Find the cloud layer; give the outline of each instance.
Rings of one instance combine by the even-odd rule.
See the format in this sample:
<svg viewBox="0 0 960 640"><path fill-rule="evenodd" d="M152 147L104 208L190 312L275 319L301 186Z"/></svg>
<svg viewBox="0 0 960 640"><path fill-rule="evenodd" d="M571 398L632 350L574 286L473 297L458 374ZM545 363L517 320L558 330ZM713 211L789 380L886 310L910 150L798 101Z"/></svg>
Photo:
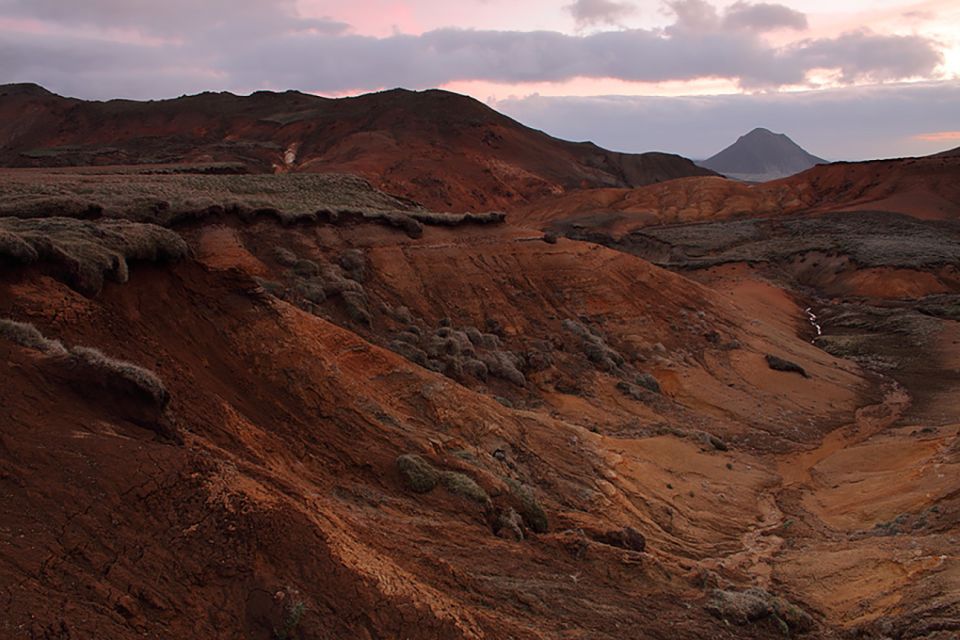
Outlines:
<svg viewBox="0 0 960 640"><path fill-rule="evenodd" d="M578 27L585 27L593 25L619 25L623 19L636 12L636 8L632 4L625 2L618 2L611 0L578 0L565 7L572 15Z"/></svg>
<svg viewBox="0 0 960 640"><path fill-rule="evenodd" d="M759 126L787 134L813 154L831 160L854 160L911 155L923 155L960 145L960 139L952 138L960 128L960 115L955 106L960 103L960 81L868 86L794 93L685 97L629 97L625 96L566 98L536 96L499 101L495 106L503 112L527 124L568 140L590 140L607 148L625 151L665 150L696 158L706 158L735 141L741 135Z"/></svg>
<svg viewBox="0 0 960 640"><path fill-rule="evenodd" d="M337 20L301 18L293 0L167 0L161 3L143 0L90 0L82 3L53 0L0 0L0 81L36 81L60 92L85 97L159 97L207 88L243 91L259 88L298 88L312 91L335 92L399 86L423 88L470 80L504 83L559 82L577 78L616 78L628 81L655 82L718 78L731 79L744 88L774 88L807 83L812 71L828 69L844 83L871 82L933 76L943 56L936 42L919 35L897 36L858 31L831 38L808 38L783 46L772 45L762 34L775 29L804 30L806 16L780 4L738 2L723 12L703 0L673 0L664 5L674 18L672 24L662 29L626 29L574 35L551 31L491 31L448 28L412 35L398 34L381 38L359 35ZM605 24L618 21L633 6L611 0L579 0L567 7L581 24Z"/></svg>

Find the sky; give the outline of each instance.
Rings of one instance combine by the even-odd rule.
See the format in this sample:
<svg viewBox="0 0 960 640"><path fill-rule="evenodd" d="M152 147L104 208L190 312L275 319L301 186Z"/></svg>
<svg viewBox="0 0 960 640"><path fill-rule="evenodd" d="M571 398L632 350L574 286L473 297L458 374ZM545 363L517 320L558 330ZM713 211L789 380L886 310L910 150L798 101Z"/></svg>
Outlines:
<svg viewBox="0 0 960 640"><path fill-rule="evenodd" d="M441 88L468 94L526 124L567 139L586 140L620 151L666 150L697 158L708 157L757 125L788 134L815 155L836 160L918 155L960 146L960 0L788 0L784 3L716 0L185 0L0 0L0 82L35 82L63 95L91 99L158 99L205 91L299 90L330 96L345 96L396 87L414 89Z"/></svg>

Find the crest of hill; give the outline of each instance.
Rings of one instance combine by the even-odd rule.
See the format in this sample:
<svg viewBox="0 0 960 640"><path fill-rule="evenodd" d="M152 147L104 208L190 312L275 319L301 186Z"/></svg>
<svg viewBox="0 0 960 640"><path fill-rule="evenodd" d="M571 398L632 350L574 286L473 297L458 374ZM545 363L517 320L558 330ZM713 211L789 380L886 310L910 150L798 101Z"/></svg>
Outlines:
<svg viewBox="0 0 960 640"><path fill-rule="evenodd" d="M278 93L263 91L247 96L210 92L161 101L86 101L58 96L32 84L0 87L0 167L53 167L113 164L230 163L252 173L282 172L353 173L369 179L378 189L417 200L433 210L479 210L504 209L545 196L585 187L635 187L681 177L713 174L683 157L661 153L628 154L609 151L592 144L563 141L523 125L469 97L439 90L413 91L398 89L348 98L330 99L292 91Z"/></svg>
<svg viewBox="0 0 960 640"><path fill-rule="evenodd" d="M941 158L960 157L960 146L952 149L946 150L932 155L931 157Z"/></svg>
<svg viewBox="0 0 960 640"><path fill-rule="evenodd" d="M784 134L775 133L763 128L757 128L739 138L736 142L700 164L719 173L741 180L760 182L784 177L795 174L827 161L809 153Z"/></svg>

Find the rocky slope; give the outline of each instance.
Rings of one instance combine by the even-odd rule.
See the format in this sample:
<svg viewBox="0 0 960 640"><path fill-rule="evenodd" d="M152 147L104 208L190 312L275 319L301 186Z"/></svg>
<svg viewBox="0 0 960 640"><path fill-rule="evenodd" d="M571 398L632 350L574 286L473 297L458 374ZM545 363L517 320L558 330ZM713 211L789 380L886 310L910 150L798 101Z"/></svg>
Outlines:
<svg viewBox="0 0 960 640"><path fill-rule="evenodd" d="M498 218L438 217L354 179L266 175L243 194L244 176L145 175L125 173L6 172L3 183L13 204L0 222L0 393L0 635L16 637L481 638L781 638L949 638L960 629L960 570L956 550L960 334L951 297L833 298L737 259L672 273L621 247L552 236ZM678 246L702 247L703 234L665 238ZM83 196L103 206L57 209ZM805 308L812 307L824 335L818 339Z"/></svg>
<svg viewBox="0 0 960 640"><path fill-rule="evenodd" d="M513 219L524 224L543 228L555 222L594 224L618 234L634 229L657 224L676 224L743 217L760 218L794 215L814 215L827 212L864 210L885 211L923 219L940 220L960 218L960 157L925 157L852 163L836 163L816 167L792 177L757 185L750 185L717 177L691 178L634 189L587 189L517 207L512 213Z"/></svg>
<svg viewBox="0 0 960 640"><path fill-rule="evenodd" d="M246 97L225 93L208 93L169 100L145 102L124 101L90 102L59 97L35 85L0 85L0 166L56 167L60 166L147 163L201 163L205 172L340 172L362 175L387 192L416 199L435 211L491 210L580 187L630 187L712 172L678 156L660 153L624 154L604 150L592 144L561 141L524 126L467 97L443 91L416 92L396 90L344 99L328 99L291 91L283 93L259 92Z"/></svg>
<svg viewBox="0 0 960 640"><path fill-rule="evenodd" d="M793 175L826 161L809 153L784 134L774 133L764 128L757 128L742 136L730 146L698 164L728 177L749 182L763 182Z"/></svg>

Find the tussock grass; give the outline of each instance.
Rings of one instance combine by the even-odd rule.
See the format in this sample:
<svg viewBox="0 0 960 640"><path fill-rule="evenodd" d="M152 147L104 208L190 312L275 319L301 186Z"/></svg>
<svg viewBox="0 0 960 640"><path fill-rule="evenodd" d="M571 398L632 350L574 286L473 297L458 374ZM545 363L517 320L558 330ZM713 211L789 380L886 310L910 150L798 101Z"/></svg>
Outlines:
<svg viewBox="0 0 960 640"><path fill-rule="evenodd" d="M805 379L810 377L803 367L793 362L768 353L765 358L769 368L776 371L801 374Z"/></svg>
<svg viewBox="0 0 960 640"><path fill-rule="evenodd" d="M68 218L38 218L34 219L0 218L0 260L18 263L48 262L54 264L62 278L72 287L88 295L97 295L107 278L119 282L127 282L129 275L128 261L164 262L180 260L188 255L188 246L176 232L153 225L134 223L120 220L106 221L87 221Z"/></svg>
<svg viewBox="0 0 960 640"><path fill-rule="evenodd" d="M427 493L434 489L439 480L439 473L431 464L420 456L415 454L403 454L396 459L396 464L398 471L405 486L415 493Z"/></svg>
<svg viewBox="0 0 960 640"><path fill-rule="evenodd" d="M85 396L96 399L105 391L104 402L130 419L163 437L182 444L182 439L167 412L170 396L162 380L153 372L130 362L109 357L97 349L81 346L67 348L58 340L47 338L31 324L0 318L0 338L43 353L53 375L82 391Z"/></svg>
<svg viewBox="0 0 960 640"><path fill-rule="evenodd" d="M152 371L126 361L110 358L97 349L79 346L71 349L69 353L71 364L100 374L105 385L136 396L147 401L156 409L162 411L169 403L169 394L162 380Z"/></svg>
<svg viewBox="0 0 960 640"><path fill-rule="evenodd" d="M364 178L343 174L226 175L170 173L101 173L26 170L4 172L0 187L0 217L40 218L121 219L169 227L226 215L234 215L249 222L261 217L272 218L285 225L302 224L368 222L399 228L413 238L422 237L424 225L447 226L502 223L506 218L503 212L454 214L428 212L412 201L391 196L376 189Z"/></svg>
<svg viewBox="0 0 960 640"><path fill-rule="evenodd" d="M21 346L50 355L67 355L67 350L59 340L48 339L38 330L32 324L15 321L8 319L0 319L0 336Z"/></svg>
<svg viewBox="0 0 960 640"><path fill-rule="evenodd" d="M446 471L441 474L440 478L443 485L449 492L465 497L482 504L488 503L490 499L486 491L481 487L470 477L462 473L450 471Z"/></svg>
<svg viewBox="0 0 960 640"><path fill-rule="evenodd" d="M30 170L26 171L5 171L0 184L0 217L17 215L27 217L86 217L81 214L89 206L101 207L104 217L167 225L190 212L220 213L232 208L252 213L288 212L286 216L296 217L295 212L315 217L318 210L355 209L377 211L402 211L412 208L411 204L374 189L366 180L355 176L338 174L230 175L165 174L93 174Z"/></svg>
<svg viewBox="0 0 960 640"><path fill-rule="evenodd" d="M519 512L526 526L530 529L538 533L546 533L549 528L548 518L543 508L529 487L511 479L506 479L507 484L510 489L512 494L519 504Z"/></svg>

